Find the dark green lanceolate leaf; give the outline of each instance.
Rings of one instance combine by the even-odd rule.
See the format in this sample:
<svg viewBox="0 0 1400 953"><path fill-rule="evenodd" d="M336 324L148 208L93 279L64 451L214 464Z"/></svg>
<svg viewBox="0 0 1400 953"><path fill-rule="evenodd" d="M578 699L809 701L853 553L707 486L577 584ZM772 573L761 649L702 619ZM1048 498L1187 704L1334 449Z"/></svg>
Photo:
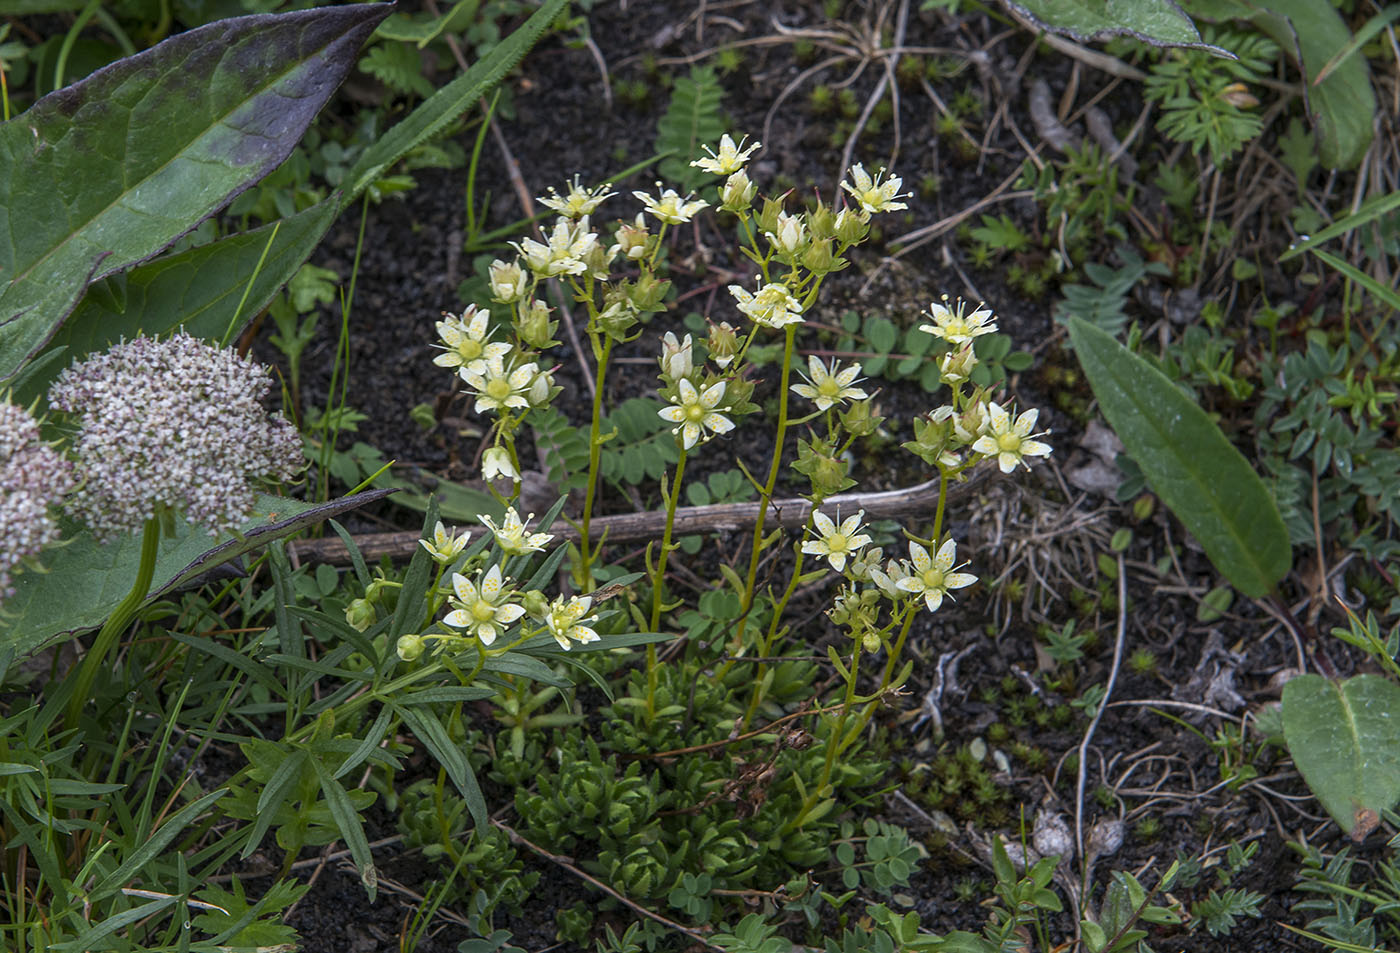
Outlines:
<svg viewBox="0 0 1400 953"><path fill-rule="evenodd" d="M1173 0L1003 0L1004 5L1039 28L1084 42L1127 34L1155 46L1176 46L1215 49L1203 43L1191 18Z"/></svg>
<svg viewBox="0 0 1400 953"><path fill-rule="evenodd" d="M61 638L99 626L128 593L136 576L141 547L140 535L128 535L107 544L99 544L84 530L42 556L45 572L25 572L17 578L17 593L5 602L0 613L0 648L13 648L17 655L26 655ZM242 537L211 537L206 531L179 521L175 536L162 541L149 598L154 599L216 567L303 528L385 496L392 491L374 490L322 504L312 504L259 494L253 515L241 527Z"/></svg>
<svg viewBox="0 0 1400 953"><path fill-rule="evenodd" d="M1367 58L1355 55L1337 63L1320 84L1313 85L1317 76L1353 39L1347 24L1331 4L1312 0L1190 0L1188 5L1194 14L1212 19L1236 19L1250 21L1287 51L1304 75L1303 90L1318 142L1319 157L1324 167L1346 169L1356 166L1369 148L1374 134L1373 121L1377 106Z"/></svg>
<svg viewBox="0 0 1400 953"><path fill-rule="evenodd" d="M166 335L179 327L196 336L216 343L231 339L295 273L317 245L338 211L338 203L332 198L276 223L159 258L91 285L74 312L60 328L14 389L14 401L25 406L45 392L55 376L75 358L106 349L117 341L141 335ZM35 367L52 354L56 360Z"/></svg>
<svg viewBox="0 0 1400 953"><path fill-rule="evenodd" d="M447 126L488 92L519 62L564 8L568 0L548 0L520 27L462 75L436 92L368 148L344 179L347 188L342 201L346 204L352 201L391 166L418 145L442 133Z"/></svg>
<svg viewBox="0 0 1400 953"><path fill-rule="evenodd" d="M1070 338L1103 413L1133 459L1137 462L1152 489L1201 543L1215 567L1240 591L1257 598L1266 595L1291 567L1290 541L1277 507L1260 477L1205 413L1161 373L1103 331L1076 317L1068 322Z"/></svg>
<svg viewBox="0 0 1400 953"><path fill-rule="evenodd" d="M1339 684L1312 673L1289 680L1282 693L1282 716L1285 739L1295 764L1311 790L1345 832L1366 835L1379 820L1378 814L1400 802L1400 685L1373 674L1359 675Z"/></svg>
<svg viewBox="0 0 1400 953"><path fill-rule="evenodd" d="M122 60L40 100L24 114L0 126L0 276L8 282L0 292L0 381L14 376L23 362L45 343L76 304L87 284L155 255L280 164L354 62L359 46L393 5L376 3L225 20L171 38L143 53Z"/></svg>

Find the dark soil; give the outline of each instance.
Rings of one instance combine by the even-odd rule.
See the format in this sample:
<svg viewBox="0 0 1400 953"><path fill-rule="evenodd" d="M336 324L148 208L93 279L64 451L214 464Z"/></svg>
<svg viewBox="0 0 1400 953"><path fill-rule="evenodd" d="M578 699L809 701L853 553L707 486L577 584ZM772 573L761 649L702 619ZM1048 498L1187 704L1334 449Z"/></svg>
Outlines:
<svg viewBox="0 0 1400 953"><path fill-rule="evenodd" d="M979 149L962 156L932 125L938 113L919 86L901 90L901 139L895 167L913 192L908 214L884 221L884 242L872 242L825 294L816 322L833 323L845 311L886 315L903 327L944 293L988 301L1017 346L1037 354L1036 365L1007 386L1023 406L1039 406L1057 451L1046 466L987 482L953 526L984 582L1005 578L1021 585L979 585L954 608L922 621L911 642L918 665L901 715L892 711L885 725L904 771L995 730L1046 755L1043 771L1015 762L997 779L1011 795L997 825L980 824L977 812L950 812L957 832L939 832L935 816L890 796L883 814L932 844L933 855L910 889L927 930L980 929L990 875L974 844L996 828L1015 836L1016 818L1049 803L1074 820L1074 758L1088 723L1080 714L1065 724L1007 724L1006 698L1026 695L1024 674L1050 667L1034 635L1041 622L1058 627L1097 600L1080 627L1097 633L1074 677L1051 702L1074 698L1110 671L1118 622L1115 587L1096 566L1114 529L1130 527L1123 654L1150 650L1156 664L1123 668L1089 750L1084 821L1123 816L1129 827L1123 850L1095 866L1098 891L1114 869L1139 871L1150 884L1174 857L1219 856L1230 841L1262 845L1239 885L1265 895L1260 918L1242 921L1228 938L1173 933L1157 950L1279 950L1303 948L1278 922L1301 925L1307 918L1291 912L1296 862L1284 839L1334 836L1315 802L1279 797L1307 794L1294 772L1282 766L1261 781L1226 784L1226 748L1209 744L1246 712L1278 699L1277 673L1297 663L1293 641L1283 627L1244 599L1215 622L1198 622L1199 597L1219 580L1189 539L1169 579L1152 567L1184 534L1160 509L1141 522L1107 493L1080 489L1066 478L1095 458L1080 446L1089 394L1055 369L1074 367L1049 312L1053 293L1031 300L1008 286L999 270L974 270L951 233L891 260L898 236L971 207L1013 174L1027 155L1005 118L1035 142L1023 80L1042 75L1058 97L1070 80L1071 64L984 17L910 13L905 46L984 51L982 65L932 85L945 101L966 90L987 102L984 118L971 127ZM574 175L595 182L652 153L657 119L668 102L663 80L685 73L686 59L723 44L769 37L774 42L745 46L739 65L723 78L729 126L765 142L754 179L786 182L831 199L842 151L831 145L832 117L815 115L807 104L815 82L837 83L854 71L851 60L803 83L763 128L774 98L809 65L778 30L825 26L820 3L710 3L702 39L689 4L604 0L588 11L590 30L616 84L642 82L645 100L606 108L598 66L588 51L547 39L508 81L513 116L500 126L532 196ZM461 252L466 171L419 171L416 191L371 208L350 321L350 405L369 416L355 435L404 467L460 482L474 477L479 431L447 372L432 363L438 312L461 309L457 289L475 267ZM394 949L432 866L391 844L375 854L383 870L377 902L333 859L291 919L312 953ZM879 381L890 438L884 451L862 455L856 478L871 489L920 482L923 464L895 449L932 398L911 384ZM723 244L723 235L679 228L671 254L677 293L702 314L734 319L724 280L697 252ZM554 910L599 897L549 863L530 860L543 877L524 918L507 918L515 943L533 952L554 946ZM625 351L609 383L609 401L653 391L657 328ZM1130 124L1142 109L1136 87L1075 67L1076 103L1105 92L1100 103L1118 123ZM476 190L490 190L492 226L521 217L500 153L489 141ZM324 405L338 322L328 317L305 359L306 403ZM349 276L360 223L356 212L338 223L316 262ZM586 425L586 393L567 345L559 356L564 411ZM852 158L874 168L887 163L895 143L888 121L878 134L862 136ZM728 469L735 455L762 466L769 450L741 434L713 447L717 466ZM469 935L461 924L439 915L418 950L449 951ZM359 517L359 530L418 526L418 514L388 506ZM942 673L942 738L916 716ZM1038 230L1037 208L1024 198L987 208ZM850 85L862 105L883 72L873 63ZM411 421L410 410L423 402L437 407L440 423L428 431ZM857 24L872 11L848 2L840 19ZM1190 705L1228 709L1231 720L1202 716ZM648 188L652 175L643 172L617 188ZM954 893L968 879L981 885L971 901ZM614 494L603 505L616 511L635 504ZM1007 114L985 138L988 120L1004 106ZM940 180L932 194L917 189L926 175ZM1053 925L1059 936L1074 935L1066 917ZM643 504L654 505L656 489L642 487ZM1157 151L1150 130L1138 153ZM621 196L604 210L631 207ZM509 797L493 804L509 817Z"/></svg>

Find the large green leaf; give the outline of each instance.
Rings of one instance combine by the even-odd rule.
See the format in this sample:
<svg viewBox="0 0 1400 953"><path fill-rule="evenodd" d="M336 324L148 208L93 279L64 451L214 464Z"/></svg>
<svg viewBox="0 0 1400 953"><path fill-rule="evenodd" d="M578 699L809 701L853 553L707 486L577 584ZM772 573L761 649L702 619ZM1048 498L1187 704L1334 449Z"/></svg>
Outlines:
<svg viewBox="0 0 1400 953"><path fill-rule="evenodd" d="M1237 589L1254 598L1266 595L1291 567L1290 540L1276 505L1259 476L1207 415L1158 370L1099 329L1076 317L1069 320L1070 338L1103 413L1155 492L1201 544L1214 565Z"/></svg>
<svg viewBox="0 0 1400 953"><path fill-rule="evenodd" d="M1373 122L1377 107L1369 66L1364 56L1352 56L1337 64L1321 83L1314 85L1314 80L1334 56L1349 45L1353 34L1332 4L1315 0L1189 0L1188 5L1194 14L1212 19L1247 19L1278 43L1299 66L1304 77L1303 90L1318 142L1319 158L1324 167L1346 169L1359 164L1374 136Z"/></svg>
<svg viewBox="0 0 1400 953"><path fill-rule="evenodd" d="M104 350L125 337L166 335L180 326L193 335L218 343L241 329L295 273L319 243L339 208L337 200L329 199L279 222L159 258L92 284L74 312L60 328L15 387L14 402L25 405L44 393L56 374L74 358ZM52 354L57 358L34 371L35 365Z"/></svg>
<svg viewBox="0 0 1400 953"><path fill-rule="evenodd" d="M459 116L500 81L524 56L564 8L568 0L547 0L529 19L466 72L436 92L368 148L343 180L348 187L343 200L347 205L392 165L418 145L439 135Z"/></svg>
<svg viewBox="0 0 1400 953"><path fill-rule="evenodd" d="M1192 20L1173 0L1003 0L1004 5L1041 29L1069 36L1082 42L1121 35L1129 35L1153 45L1212 48L1204 45Z"/></svg>
<svg viewBox="0 0 1400 953"><path fill-rule="evenodd" d="M27 571L16 577L16 593L0 607L0 650L11 649L22 656L66 636L100 626L128 593L136 577L141 547L140 534L128 535L102 545L84 530L42 555L45 572ZM162 540L149 599L153 599L218 566L305 527L390 494L392 490L374 490L319 505L259 494L253 515L241 526L241 539L227 534L214 538L205 531L179 520L173 537Z"/></svg>
<svg viewBox="0 0 1400 953"><path fill-rule="evenodd" d="M393 5L369 4L229 19L178 35L143 53L122 60L40 100L24 114L0 126L0 273L8 282L0 290L0 381L13 377L23 362L49 339L90 282L154 256L281 163L354 62L360 45Z"/></svg>
<svg viewBox="0 0 1400 953"><path fill-rule="evenodd" d="M1321 803L1347 834L1358 830L1361 836L1373 829L1380 813L1400 802L1400 685L1374 674L1362 674L1339 684L1312 673L1289 680L1282 693L1282 716L1285 739L1298 770Z"/></svg>

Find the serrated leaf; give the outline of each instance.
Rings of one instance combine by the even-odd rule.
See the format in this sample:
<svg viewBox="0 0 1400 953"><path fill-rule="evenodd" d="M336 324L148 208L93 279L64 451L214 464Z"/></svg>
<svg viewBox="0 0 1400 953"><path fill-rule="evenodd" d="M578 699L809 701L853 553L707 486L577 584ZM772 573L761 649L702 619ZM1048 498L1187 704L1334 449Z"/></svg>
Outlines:
<svg viewBox="0 0 1400 953"><path fill-rule="evenodd" d="M132 587L140 557L141 538L133 533L106 544L98 544L87 531L81 531L43 555L44 572L25 572L16 578L16 594L6 600L0 620L0 649L13 648L17 655L24 656L60 639L101 625ZM204 530L179 520L174 537L162 540L148 602L175 589L199 575L277 539L285 538L305 527L388 495L391 491L375 490L316 505L259 493L252 516L241 525L241 538L225 534L215 539ZM74 599L75 589L81 592L81 598Z"/></svg>
<svg viewBox="0 0 1400 953"><path fill-rule="evenodd" d="M1202 410L1147 361L1130 352L1108 334L1076 317L1067 322L1072 343L1105 417L1155 492L1198 540L1217 569L1239 590L1256 599L1267 594L1292 566L1288 534L1277 507L1257 473Z"/></svg>
<svg viewBox="0 0 1400 953"><path fill-rule="evenodd" d="M1128 35L1155 46L1191 47L1217 50L1202 42L1193 20L1172 0L1014 0L1002 0L1006 6L1040 28L1084 42L1117 36Z"/></svg>
<svg viewBox="0 0 1400 953"><path fill-rule="evenodd" d="M1289 681L1282 692L1282 716L1285 740L1296 765L1310 789L1346 833L1352 834L1368 815L1374 818L1400 801L1400 685L1373 674L1362 674L1339 684L1314 674L1305 674Z"/></svg>
<svg viewBox="0 0 1400 953"><path fill-rule="evenodd" d="M353 63L359 46L390 9L387 4L366 4L230 19L180 34L45 97L19 117L0 126L0 270L9 282L0 293L0 380L9 378L45 343L76 304L86 284L155 255L280 164Z"/></svg>

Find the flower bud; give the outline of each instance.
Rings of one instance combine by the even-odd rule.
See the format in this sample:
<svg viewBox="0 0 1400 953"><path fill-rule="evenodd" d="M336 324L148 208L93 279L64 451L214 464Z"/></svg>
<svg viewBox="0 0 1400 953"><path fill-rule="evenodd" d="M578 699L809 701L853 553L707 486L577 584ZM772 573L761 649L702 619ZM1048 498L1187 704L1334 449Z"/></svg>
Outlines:
<svg viewBox="0 0 1400 953"><path fill-rule="evenodd" d="M630 260L637 261L647 256L651 237L648 230L642 213L638 213L634 224L621 223L616 233L616 243L609 250L610 255L621 253Z"/></svg>
<svg viewBox="0 0 1400 953"><path fill-rule="evenodd" d="M876 432L883 421L883 417L873 414L869 400L858 400L851 403L839 416L843 427L848 434L859 437L868 436Z"/></svg>
<svg viewBox="0 0 1400 953"><path fill-rule="evenodd" d="M670 288L671 281L658 279L650 271L644 271L636 280L626 287L626 292L634 307L640 312L652 312L662 310L662 303Z"/></svg>
<svg viewBox="0 0 1400 953"><path fill-rule="evenodd" d="M666 332L663 338L660 362L662 375L673 382L681 378L688 378L693 369L692 348L692 339L690 334L686 334L683 340L678 341L673 332Z"/></svg>
<svg viewBox="0 0 1400 953"><path fill-rule="evenodd" d="M396 651L400 659L407 662L415 661L424 653L425 643L421 635L413 634L406 634L399 638L396 645Z"/></svg>
<svg viewBox="0 0 1400 953"><path fill-rule="evenodd" d="M546 349L559 343L551 338L558 324L549 320L551 309L541 300L535 299L527 305L522 301L515 327L516 333L525 344L536 349Z"/></svg>
<svg viewBox="0 0 1400 953"><path fill-rule="evenodd" d="M547 371L542 371L533 379L526 397L531 407L537 409L547 406L553 394L553 382L551 374Z"/></svg>
<svg viewBox="0 0 1400 953"><path fill-rule="evenodd" d="M729 176L720 193L722 209L737 213L744 212L749 209L756 194L756 186L750 181L746 172L740 169Z"/></svg>
<svg viewBox="0 0 1400 953"><path fill-rule="evenodd" d="M528 284L528 275L517 262L507 263L498 259L492 262L489 267L489 279L493 300L502 303L514 303L525 296Z"/></svg>
<svg viewBox="0 0 1400 953"><path fill-rule="evenodd" d="M836 217L834 230L837 240L844 245L855 245L864 240L869 231L868 221L863 221L859 214L849 209L843 209Z"/></svg>
<svg viewBox="0 0 1400 953"><path fill-rule="evenodd" d="M812 242L807 248L801 257L801 264L815 275L823 275L835 270L836 259L833 253L832 239L824 238Z"/></svg>
<svg viewBox="0 0 1400 953"><path fill-rule="evenodd" d="M511 459L509 452L504 447L494 446L487 449L483 455L482 470L484 480L491 481L503 477L516 481L520 480L520 473Z"/></svg>
<svg viewBox="0 0 1400 953"><path fill-rule="evenodd" d="M617 246L605 248L601 243L594 243L581 258L586 268L585 275L601 281L607 280L610 274L610 263L617 253Z"/></svg>
<svg viewBox="0 0 1400 953"><path fill-rule="evenodd" d="M347 623L358 631L363 632L375 621L376 615L373 605L367 599L355 599L347 607L345 611L345 618Z"/></svg>
<svg viewBox="0 0 1400 953"><path fill-rule="evenodd" d="M763 208L757 219L757 224L760 232L776 232L780 225L780 217L783 213L784 203L781 197L776 199L770 197L765 199Z"/></svg>
<svg viewBox="0 0 1400 953"><path fill-rule="evenodd" d="M638 311L625 296L617 295L598 316L597 321L602 330L617 342L625 341L638 321Z"/></svg>
<svg viewBox="0 0 1400 953"><path fill-rule="evenodd" d="M780 256L790 260L799 252L806 241L806 231L801 216L780 213L777 217L777 227L766 234L768 241L775 246Z"/></svg>
<svg viewBox="0 0 1400 953"><path fill-rule="evenodd" d="M979 362L974 353L974 345L969 341L959 348L949 352L943 357L940 369L940 375L943 383L950 385L966 381Z"/></svg>
<svg viewBox="0 0 1400 953"><path fill-rule="evenodd" d="M727 368L737 355L739 350L739 343L736 331L727 321L722 321L717 325L711 322L707 348L711 359L721 368Z"/></svg>
<svg viewBox="0 0 1400 953"><path fill-rule="evenodd" d="M550 605L548 597L542 592L538 590L527 590L520 594L520 602L532 619L543 620L549 613Z"/></svg>
<svg viewBox="0 0 1400 953"><path fill-rule="evenodd" d="M831 208L818 200L817 208L809 213L807 222L813 241L835 237L836 216Z"/></svg>

